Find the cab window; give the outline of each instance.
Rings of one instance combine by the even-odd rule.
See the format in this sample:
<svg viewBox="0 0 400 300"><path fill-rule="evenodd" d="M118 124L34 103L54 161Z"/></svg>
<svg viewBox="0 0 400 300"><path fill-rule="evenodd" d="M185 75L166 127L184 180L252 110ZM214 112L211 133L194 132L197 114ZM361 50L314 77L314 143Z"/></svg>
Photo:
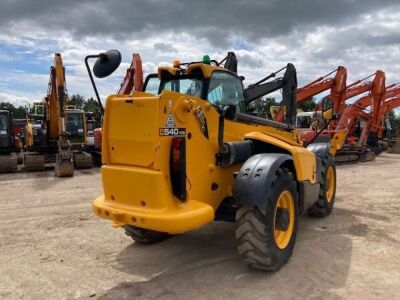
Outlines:
<svg viewBox="0 0 400 300"><path fill-rule="evenodd" d="M83 136L84 132L83 132L84 127L83 122L83 115L78 113L67 113L67 131L73 136Z"/></svg>
<svg viewBox="0 0 400 300"><path fill-rule="evenodd" d="M0 130L3 131L8 130L8 116L4 114L0 114Z"/></svg>
<svg viewBox="0 0 400 300"><path fill-rule="evenodd" d="M211 78L207 95L207 99L212 105L218 106L235 105L238 112L245 113L245 101L243 92L243 88L241 80L235 76L227 72L219 71L214 71Z"/></svg>
<svg viewBox="0 0 400 300"><path fill-rule="evenodd" d="M194 96L200 98L203 85L203 81L201 79L195 78L184 78L176 76L175 77L165 80L164 84L162 86L162 90L166 90Z"/></svg>
<svg viewBox="0 0 400 300"><path fill-rule="evenodd" d="M160 80L158 77L151 77L147 82L146 86L145 87L145 91L146 93L155 94L155 95L159 94Z"/></svg>

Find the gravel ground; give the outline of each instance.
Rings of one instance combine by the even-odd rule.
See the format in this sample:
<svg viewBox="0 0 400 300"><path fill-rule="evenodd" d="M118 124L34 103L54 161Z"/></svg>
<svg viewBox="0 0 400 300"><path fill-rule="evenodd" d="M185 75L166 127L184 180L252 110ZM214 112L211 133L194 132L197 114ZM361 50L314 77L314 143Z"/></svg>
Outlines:
<svg viewBox="0 0 400 300"><path fill-rule="evenodd" d="M91 201L102 192L99 170L77 171L74 177L69 179L54 178L52 172L7 174L0 175L0 299L225 299L385 299L396 299L400 293L400 155L384 153L373 162L339 166L336 204L333 214L325 219L300 218L298 239L292 259L277 273L264 273L250 269L240 260L235 249L234 232L235 224L215 223L193 232L178 236L153 246L142 246L135 244L119 229L113 229L108 221L97 218L91 213Z"/></svg>

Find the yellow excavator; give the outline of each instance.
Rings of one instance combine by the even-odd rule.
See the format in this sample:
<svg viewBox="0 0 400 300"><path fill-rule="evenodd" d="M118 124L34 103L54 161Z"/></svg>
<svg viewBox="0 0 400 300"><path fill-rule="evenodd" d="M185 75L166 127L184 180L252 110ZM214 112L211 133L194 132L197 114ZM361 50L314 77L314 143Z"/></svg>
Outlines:
<svg viewBox="0 0 400 300"><path fill-rule="evenodd" d="M61 54L55 53L54 64L50 70L50 76L47 95L42 102L43 110L43 118L35 121L28 120L26 127L26 132L24 161L25 171L40 171L45 169L45 163L55 161L55 175L59 177L66 177L73 176L74 168L89 168L93 165L91 155L83 151L86 141L86 120L84 111L72 108L67 108L67 92L65 78L65 69L63 65Z"/></svg>
<svg viewBox="0 0 400 300"><path fill-rule="evenodd" d="M238 253L252 266L267 271L276 271L288 261L294 249L299 216L306 213L318 217L327 217L331 212L334 204L336 188L336 174L335 163L329 143L314 143L304 147L300 135L295 128L297 79L295 66L290 64L246 88L243 87L243 78L236 75L235 60L226 60L225 65L205 55L202 61L186 63L175 61L171 67L159 67L157 74L150 74L146 79L142 91L135 91L130 95L113 95L108 97L104 116L102 150L103 157L102 178L104 194L93 201L93 212L100 217L111 220L114 227L121 227L138 243L149 244L159 242L169 237L202 227L216 220L237 222L236 237ZM283 103L286 108L283 123L256 116L247 111L252 101L268 93L282 90ZM97 55L93 55L86 58L97 58L92 71L98 77L106 77L116 70L122 58L118 51L113 50ZM324 114L328 119L332 119L332 101L323 106ZM90 77L94 86L93 75L88 67ZM278 73L285 71L282 77L278 77ZM153 89L157 81L159 89Z"/></svg>

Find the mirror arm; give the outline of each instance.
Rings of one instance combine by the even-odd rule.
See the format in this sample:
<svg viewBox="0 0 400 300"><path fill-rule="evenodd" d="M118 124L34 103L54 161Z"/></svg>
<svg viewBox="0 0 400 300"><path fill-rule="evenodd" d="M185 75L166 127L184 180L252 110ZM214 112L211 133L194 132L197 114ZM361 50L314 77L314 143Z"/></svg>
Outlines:
<svg viewBox="0 0 400 300"><path fill-rule="evenodd" d="M96 97L99 104L99 105L102 115L104 115L104 109L100 99L96 85L93 78L92 73L89 66L88 61L88 60L92 58L96 58L101 57L101 53L100 55L90 55L86 56L85 60L85 64L91 81L93 88L95 92Z"/></svg>

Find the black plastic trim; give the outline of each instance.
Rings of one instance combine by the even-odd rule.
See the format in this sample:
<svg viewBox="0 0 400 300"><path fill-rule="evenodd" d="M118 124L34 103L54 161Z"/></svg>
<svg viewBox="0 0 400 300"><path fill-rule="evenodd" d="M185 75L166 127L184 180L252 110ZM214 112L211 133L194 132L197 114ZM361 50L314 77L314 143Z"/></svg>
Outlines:
<svg viewBox="0 0 400 300"><path fill-rule="evenodd" d="M267 196L273 180L275 173L284 162L293 160L291 156L287 154L275 153L261 153L263 154L258 154L251 157L243 164L235 179L233 187L233 193L236 204L264 207L267 207Z"/></svg>

